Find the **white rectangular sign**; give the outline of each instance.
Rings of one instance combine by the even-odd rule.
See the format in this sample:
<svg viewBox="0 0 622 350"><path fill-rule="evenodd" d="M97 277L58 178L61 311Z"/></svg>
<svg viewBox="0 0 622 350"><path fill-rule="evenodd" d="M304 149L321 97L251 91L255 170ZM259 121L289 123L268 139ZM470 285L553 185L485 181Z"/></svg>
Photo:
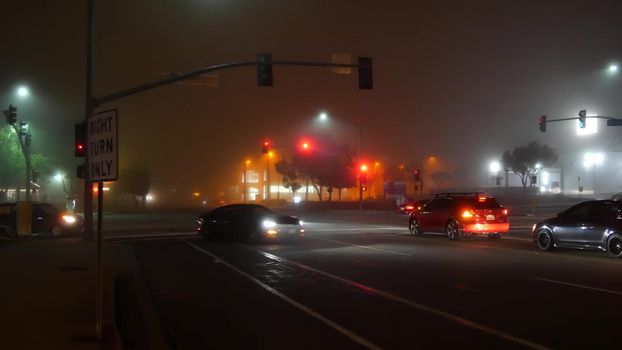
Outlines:
<svg viewBox="0 0 622 350"><path fill-rule="evenodd" d="M118 137L117 110L110 110L92 115L88 118L87 131L87 149L89 162L88 166L90 182L113 181L118 178Z"/></svg>

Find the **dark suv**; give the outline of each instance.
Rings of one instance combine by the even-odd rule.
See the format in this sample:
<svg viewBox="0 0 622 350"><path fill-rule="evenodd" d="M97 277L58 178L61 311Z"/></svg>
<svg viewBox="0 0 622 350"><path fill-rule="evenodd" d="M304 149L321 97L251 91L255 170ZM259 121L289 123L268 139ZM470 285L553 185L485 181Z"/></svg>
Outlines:
<svg viewBox="0 0 622 350"><path fill-rule="evenodd" d="M508 211L499 204L495 198L476 192L469 193L447 193L437 194L424 208L409 215L409 230L412 235L419 236L426 232L435 232L446 233L449 239L457 240L463 235L485 235L491 238L499 238L501 234L508 234L509 228Z"/></svg>
<svg viewBox="0 0 622 350"><path fill-rule="evenodd" d="M82 231L84 226L82 217L77 215L65 212L50 204L44 203L32 203L32 212L31 231L34 233L51 233L55 236L59 236L66 233L77 233ZM11 235L15 235L17 231L17 203L5 203L0 205L0 234Z"/></svg>

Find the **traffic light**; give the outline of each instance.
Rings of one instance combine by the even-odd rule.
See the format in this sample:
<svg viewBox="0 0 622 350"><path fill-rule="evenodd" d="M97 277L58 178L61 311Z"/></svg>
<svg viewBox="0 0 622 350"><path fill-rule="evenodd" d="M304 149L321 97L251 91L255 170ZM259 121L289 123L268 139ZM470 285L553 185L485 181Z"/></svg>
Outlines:
<svg viewBox="0 0 622 350"><path fill-rule="evenodd" d="M17 108L15 107L11 104L8 109L3 111L4 116L5 114L7 124L12 125L16 124L17 120Z"/></svg>
<svg viewBox="0 0 622 350"><path fill-rule="evenodd" d="M75 140L74 149L76 157L84 157L86 152L86 124L83 122L75 124Z"/></svg>
<svg viewBox="0 0 622 350"><path fill-rule="evenodd" d="M76 171L76 176L81 179L84 179L85 177L85 168L86 170L85 164L80 164L82 165L78 165Z"/></svg>
<svg viewBox="0 0 622 350"><path fill-rule="evenodd" d="M364 184L362 186L362 191L365 192L367 191L367 186L368 185Z"/></svg>
<svg viewBox="0 0 622 350"><path fill-rule="evenodd" d="M417 183L421 182L421 173L419 169L415 169L413 172L414 180L415 183Z"/></svg>
<svg viewBox="0 0 622 350"><path fill-rule="evenodd" d="M20 121L19 123L18 130L18 134L21 138L22 137L26 134L28 126L27 122L23 121Z"/></svg>
<svg viewBox="0 0 622 350"><path fill-rule="evenodd" d="M586 110L580 110L578 116L579 114L579 127L581 128L585 128L586 126Z"/></svg>
<svg viewBox="0 0 622 350"><path fill-rule="evenodd" d="M372 63L372 58L368 57L358 57L358 69L359 85L359 89L373 89Z"/></svg>
<svg viewBox="0 0 622 350"><path fill-rule="evenodd" d="M544 116L540 116L539 123L539 128L541 132L546 132L546 127L547 119L546 115L542 115Z"/></svg>
<svg viewBox="0 0 622 350"><path fill-rule="evenodd" d="M272 148L271 142L269 141L264 141L262 145L262 153L265 154L269 153Z"/></svg>
<svg viewBox="0 0 622 350"><path fill-rule="evenodd" d="M27 132L25 135L24 140L24 144L26 148L31 147L32 137L31 133Z"/></svg>
<svg viewBox="0 0 622 350"><path fill-rule="evenodd" d="M272 57L270 53L258 53L257 56L257 82L258 86L273 86L272 61Z"/></svg>
<svg viewBox="0 0 622 350"><path fill-rule="evenodd" d="M360 173L359 177L361 185L363 185L367 184L368 180L368 176L367 171L368 171L368 167L366 164L362 164L360 167ZM365 187L363 187L363 190L365 190Z"/></svg>

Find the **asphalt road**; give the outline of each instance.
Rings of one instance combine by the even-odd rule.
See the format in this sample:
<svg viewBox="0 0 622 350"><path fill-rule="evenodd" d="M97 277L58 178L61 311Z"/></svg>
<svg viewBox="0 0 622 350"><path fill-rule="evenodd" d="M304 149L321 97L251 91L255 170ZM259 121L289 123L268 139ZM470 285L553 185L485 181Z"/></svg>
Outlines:
<svg viewBox="0 0 622 350"><path fill-rule="evenodd" d="M133 248L152 301L163 326L164 335L170 347L180 349L211 348L331 349L370 348L402 349L427 348L584 348L596 349L619 348L622 289L622 261L610 258L604 253L570 251L538 252L529 238L530 227L538 218L512 217L512 232L502 239L466 238L455 243L440 235L410 236L406 230L405 217L393 214L371 213L354 213L316 214L305 217L306 237L300 242L261 245L204 241L189 231L171 232L166 230L108 235L107 240Z"/></svg>

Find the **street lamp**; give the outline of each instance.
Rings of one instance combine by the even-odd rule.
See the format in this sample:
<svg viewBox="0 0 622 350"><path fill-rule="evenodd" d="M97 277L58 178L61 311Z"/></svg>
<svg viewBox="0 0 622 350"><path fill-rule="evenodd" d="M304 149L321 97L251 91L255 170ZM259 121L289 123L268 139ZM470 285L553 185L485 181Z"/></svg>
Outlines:
<svg viewBox="0 0 622 350"><path fill-rule="evenodd" d="M16 90L17 96L20 98L25 98L29 96L29 89L25 86L18 86Z"/></svg>
<svg viewBox="0 0 622 350"><path fill-rule="evenodd" d="M243 203L246 203L247 201L247 183L248 167L251 163L251 162L248 158L244 163L243 185Z"/></svg>
<svg viewBox="0 0 622 350"><path fill-rule="evenodd" d="M363 144L362 127L358 125L343 119L338 119L341 121L357 129L359 133L359 162L362 163L363 161ZM318 119L320 122L325 123L329 121L329 118L326 112L319 113ZM362 198L363 196L362 185L359 179L359 209L362 210Z"/></svg>
<svg viewBox="0 0 622 350"><path fill-rule="evenodd" d="M619 69L619 68L618 64L613 63L609 65L607 69L608 73L613 75L614 74L618 73Z"/></svg>

